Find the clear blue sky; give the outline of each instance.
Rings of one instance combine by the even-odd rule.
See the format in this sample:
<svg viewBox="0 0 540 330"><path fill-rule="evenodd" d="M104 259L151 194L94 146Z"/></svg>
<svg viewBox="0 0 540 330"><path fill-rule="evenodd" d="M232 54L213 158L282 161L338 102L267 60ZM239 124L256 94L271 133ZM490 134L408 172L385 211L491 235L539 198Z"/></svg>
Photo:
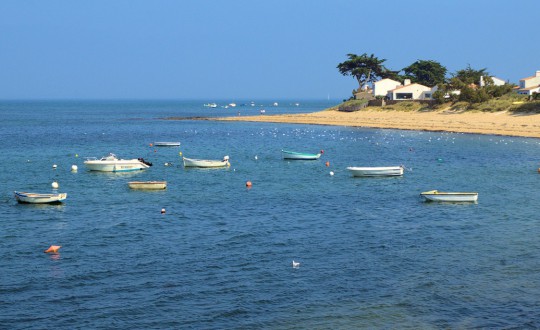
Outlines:
<svg viewBox="0 0 540 330"><path fill-rule="evenodd" d="M227 99L336 99L348 98L357 84L353 78L340 75L336 67L350 53L359 54L366 53L387 59L386 66L394 70L402 69L419 59L438 61L452 73L469 65L476 69L487 68L492 75L515 83L540 69L540 0L409 0L364 1L360 0L146 0L99 0L85 1L63 0L0 0L0 99L199 99L208 100Z"/></svg>

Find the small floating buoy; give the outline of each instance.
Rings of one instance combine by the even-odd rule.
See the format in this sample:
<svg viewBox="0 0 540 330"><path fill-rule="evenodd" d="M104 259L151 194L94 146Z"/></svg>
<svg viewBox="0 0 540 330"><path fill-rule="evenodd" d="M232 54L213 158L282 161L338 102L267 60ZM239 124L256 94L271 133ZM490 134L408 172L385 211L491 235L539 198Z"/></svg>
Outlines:
<svg viewBox="0 0 540 330"><path fill-rule="evenodd" d="M256 154L254 158L256 159L254 160L258 160L258 156Z"/></svg>
<svg viewBox="0 0 540 330"><path fill-rule="evenodd" d="M540 173L540 168L538 168L538 172Z"/></svg>
<svg viewBox="0 0 540 330"><path fill-rule="evenodd" d="M53 189L57 189L59 186L59 184L55 181L54 183L53 181L51 185Z"/></svg>
<svg viewBox="0 0 540 330"><path fill-rule="evenodd" d="M299 268L300 264L300 262L297 262L293 260L292 263L292 267L295 268Z"/></svg>
<svg viewBox="0 0 540 330"><path fill-rule="evenodd" d="M72 173L73 172L77 172L78 168L77 165L72 165L71 168Z"/></svg>
<svg viewBox="0 0 540 330"><path fill-rule="evenodd" d="M179 156L182 156L182 152L179 152Z"/></svg>
<svg viewBox="0 0 540 330"><path fill-rule="evenodd" d="M166 212L165 208L162 208L161 210L161 214L165 214Z"/></svg>
<svg viewBox="0 0 540 330"><path fill-rule="evenodd" d="M148 145L151 147L154 145L151 143Z"/></svg>
<svg viewBox="0 0 540 330"><path fill-rule="evenodd" d="M335 174L333 173L335 172L331 171L329 172L330 176L333 176Z"/></svg>
<svg viewBox="0 0 540 330"><path fill-rule="evenodd" d="M48 253L57 253L58 251L61 247L62 246L51 245L48 249L43 252Z"/></svg>
<svg viewBox="0 0 540 330"><path fill-rule="evenodd" d="M248 187L248 188L252 186L252 182L251 181L247 181L246 183L246 187Z"/></svg>
<svg viewBox="0 0 540 330"><path fill-rule="evenodd" d="M330 166L330 162L328 161L325 163L326 167L329 167Z"/></svg>
<svg viewBox="0 0 540 330"><path fill-rule="evenodd" d="M321 149L320 152L322 154L324 154L324 150Z"/></svg>
<svg viewBox="0 0 540 330"><path fill-rule="evenodd" d="M55 169L57 168L57 165L55 164L53 164L52 168Z"/></svg>
<svg viewBox="0 0 540 330"><path fill-rule="evenodd" d="M78 156L78 154L75 154L76 159Z"/></svg>
<svg viewBox="0 0 540 330"><path fill-rule="evenodd" d="M157 151L155 148L154 150L155 154Z"/></svg>
<svg viewBox="0 0 540 330"><path fill-rule="evenodd" d="M173 164L171 163L167 162L163 164L166 166L170 166Z"/></svg>

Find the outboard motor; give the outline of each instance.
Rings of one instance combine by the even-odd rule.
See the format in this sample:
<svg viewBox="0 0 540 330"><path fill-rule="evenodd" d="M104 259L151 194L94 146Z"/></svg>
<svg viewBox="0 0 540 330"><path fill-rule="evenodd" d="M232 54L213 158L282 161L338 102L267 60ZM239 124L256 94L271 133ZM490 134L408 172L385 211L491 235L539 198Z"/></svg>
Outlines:
<svg viewBox="0 0 540 330"><path fill-rule="evenodd" d="M149 166L153 166L151 162L148 162L143 159L145 158L138 158L139 161Z"/></svg>

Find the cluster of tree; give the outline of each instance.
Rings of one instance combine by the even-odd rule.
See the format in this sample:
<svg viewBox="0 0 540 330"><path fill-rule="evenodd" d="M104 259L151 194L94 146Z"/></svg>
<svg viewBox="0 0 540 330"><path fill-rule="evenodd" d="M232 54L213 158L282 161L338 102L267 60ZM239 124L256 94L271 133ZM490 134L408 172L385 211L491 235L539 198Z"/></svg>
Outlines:
<svg viewBox="0 0 540 330"><path fill-rule="evenodd" d="M383 64L386 60L377 58L374 54L369 55L365 53L361 55L348 54L348 60L338 64L337 68L342 75L355 77L359 84L359 89L366 89L369 83L373 83L381 79L388 78L402 82L408 78L412 83L416 83L431 87L438 86L438 91L434 93L433 98L441 103L449 101L464 101L474 103L484 102L494 97L498 97L511 92L513 86L509 84L498 86L494 85L486 68L480 69L474 69L469 65L464 69L456 72L447 77L448 69L436 61L430 60L418 60L410 65L398 71L393 71L385 67ZM480 84L482 78L485 84Z"/></svg>

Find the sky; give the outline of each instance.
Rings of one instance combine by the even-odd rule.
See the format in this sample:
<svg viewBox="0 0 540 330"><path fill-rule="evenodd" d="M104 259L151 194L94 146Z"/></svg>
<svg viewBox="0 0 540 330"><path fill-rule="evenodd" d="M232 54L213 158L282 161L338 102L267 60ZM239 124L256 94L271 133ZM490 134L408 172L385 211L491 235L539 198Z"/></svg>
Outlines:
<svg viewBox="0 0 540 330"><path fill-rule="evenodd" d="M347 54L372 54L386 60L385 67L398 71L420 59L438 61L452 73L470 66L476 69L486 68L491 75L516 83L540 70L539 0L369 0L150 0L100 0L84 1L62 0L0 0L0 100L25 99L190 99L194 100L311 99L347 99L358 85L354 78L340 74L336 66L347 59Z"/></svg>

